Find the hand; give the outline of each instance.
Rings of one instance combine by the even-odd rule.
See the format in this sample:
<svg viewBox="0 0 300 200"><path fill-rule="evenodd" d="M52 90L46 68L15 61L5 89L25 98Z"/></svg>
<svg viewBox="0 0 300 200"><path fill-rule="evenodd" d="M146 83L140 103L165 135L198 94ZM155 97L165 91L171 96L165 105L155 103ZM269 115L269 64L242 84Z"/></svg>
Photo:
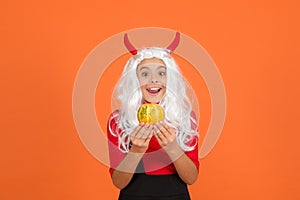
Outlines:
<svg viewBox="0 0 300 200"><path fill-rule="evenodd" d="M154 125L154 134L157 139L157 140L161 147L165 148L171 146L175 145L177 144L178 146L176 139L176 131L175 129L168 126L164 123L163 122L159 122Z"/></svg>
<svg viewBox="0 0 300 200"><path fill-rule="evenodd" d="M152 137L153 133L153 125L152 125L145 123L140 123L134 130L131 134L130 136L130 140L132 145L130 151L136 153L144 153L147 149L149 145L149 142Z"/></svg>
<svg viewBox="0 0 300 200"><path fill-rule="evenodd" d="M170 157L173 160L177 159L179 156L183 154L183 152L180 146L177 142L176 137L176 129L172 128L168 126L164 123L163 122L159 122L154 125L154 134L157 140L161 147L163 147Z"/></svg>
<svg viewBox="0 0 300 200"><path fill-rule="evenodd" d="M154 125L154 134L158 141L158 143L162 146L160 147L164 147L172 143L176 140L176 130L171 128L164 123L163 122L159 122Z"/></svg>

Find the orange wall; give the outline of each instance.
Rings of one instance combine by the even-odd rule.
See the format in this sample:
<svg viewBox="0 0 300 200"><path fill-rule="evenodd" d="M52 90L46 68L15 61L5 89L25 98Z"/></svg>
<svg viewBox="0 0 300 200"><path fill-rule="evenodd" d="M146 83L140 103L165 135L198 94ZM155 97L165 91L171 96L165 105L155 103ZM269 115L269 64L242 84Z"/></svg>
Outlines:
<svg viewBox="0 0 300 200"><path fill-rule="evenodd" d="M220 139L212 152L202 160L199 179L190 188L192 199L213 200L225 199L236 200L258 199L265 200L300 199L299 190L299 117L299 29L299 5L290 1L259 0L245 1L232 0L222 1L135 1L81 1L34 1L4 3L1 7L1 65L0 82L1 88L0 199L57 199L90 199L116 199L118 190L113 187L107 168L92 157L82 144L77 134L72 117L72 90L76 74L81 64L90 51L102 41L114 34L137 27L156 26L177 30L193 38L207 50L217 65L224 81L227 97L227 115L225 125ZM205 106L205 102L209 103L208 97L204 95L202 101L203 122L199 126L204 133L209 125L209 109ZM99 115L107 118L107 111ZM101 91L97 90L96 100ZM118 79L117 74L111 80Z"/></svg>

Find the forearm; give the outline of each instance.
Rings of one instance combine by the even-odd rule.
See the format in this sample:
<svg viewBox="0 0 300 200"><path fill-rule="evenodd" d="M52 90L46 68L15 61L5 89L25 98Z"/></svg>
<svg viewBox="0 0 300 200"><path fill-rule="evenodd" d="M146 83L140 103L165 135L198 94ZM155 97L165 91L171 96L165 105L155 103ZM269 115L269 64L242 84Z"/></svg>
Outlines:
<svg viewBox="0 0 300 200"><path fill-rule="evenodd" d="M174 165L178 174L183 181L189 185L193 184L197 179L198 175L198 170L196 166L191 160L184 152L178 159L173 162Z"/></svg>
<svg viewBox="0 0 300 200"><path fill-rule="evenodd" d="M133 151L132 148L120 164L117 166L112 175L112 179L113 183L117 188L122 189L127 186L131 179L135 171L137 166L143 155L143 153L134 153L134 149Z"/></svg>
<svg viewBox="0 0 300 200"><path fill-rule="evenodd" d="M193 184L197 179L198 175L198 170L196 166L192 160L185 154L179 146L179 145L176 144L171 150L167 150L167 152L169 156L172 160L178 174L183 181L189 185Z"/></svg>

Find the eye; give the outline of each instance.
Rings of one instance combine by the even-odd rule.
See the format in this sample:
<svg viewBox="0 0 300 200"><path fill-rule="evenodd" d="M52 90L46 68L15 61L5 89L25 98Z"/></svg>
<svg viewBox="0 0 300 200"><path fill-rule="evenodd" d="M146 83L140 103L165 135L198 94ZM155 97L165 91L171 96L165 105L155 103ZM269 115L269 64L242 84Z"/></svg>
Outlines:
<svg viewBox="0 0 300 200"><path fill-rule="evenodd" d="M147 72L142 72L141 75L142 77L146 77L150 74Z"/></svg>
<svg viewBox="0 0 300 200"><path fill-rule="evenodd" d="M166 73L164 71L160 71L159 74L161 76L165 76Z"/></svg>

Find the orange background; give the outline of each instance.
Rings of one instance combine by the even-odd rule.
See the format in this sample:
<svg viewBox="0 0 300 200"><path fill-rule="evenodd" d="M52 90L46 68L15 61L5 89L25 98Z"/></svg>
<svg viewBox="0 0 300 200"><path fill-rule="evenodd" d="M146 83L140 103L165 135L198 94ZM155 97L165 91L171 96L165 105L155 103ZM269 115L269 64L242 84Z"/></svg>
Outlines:
<svg viewBox="0 0 300 200"><path fill-rule="evenodd" d="M111 35L133 28L152 26L163 27L179 31L193 38L207 50L219 68L225 85L227 97L227 115L225 125L220 139L212 152L201 161L200 175L196 183L189 188L193 199L260 199L265 200L300 199L299 188L300 173L299 148L299 70L299 5L294 1L240 1L236 0L218 1L119 1L84 1L28 1L22 2L2 1L1 12L1 86L0 199L90 199L116 199L118 192L111 183L108 168L96 160L83 146L76 131L72 116L72 90L77 71L84 59L93 48ZM204 111L202 130L207 130L209 109L202 105ZM205 96L203 102L210 102ZM107 117L106 111L102 116Z"/></svg>

